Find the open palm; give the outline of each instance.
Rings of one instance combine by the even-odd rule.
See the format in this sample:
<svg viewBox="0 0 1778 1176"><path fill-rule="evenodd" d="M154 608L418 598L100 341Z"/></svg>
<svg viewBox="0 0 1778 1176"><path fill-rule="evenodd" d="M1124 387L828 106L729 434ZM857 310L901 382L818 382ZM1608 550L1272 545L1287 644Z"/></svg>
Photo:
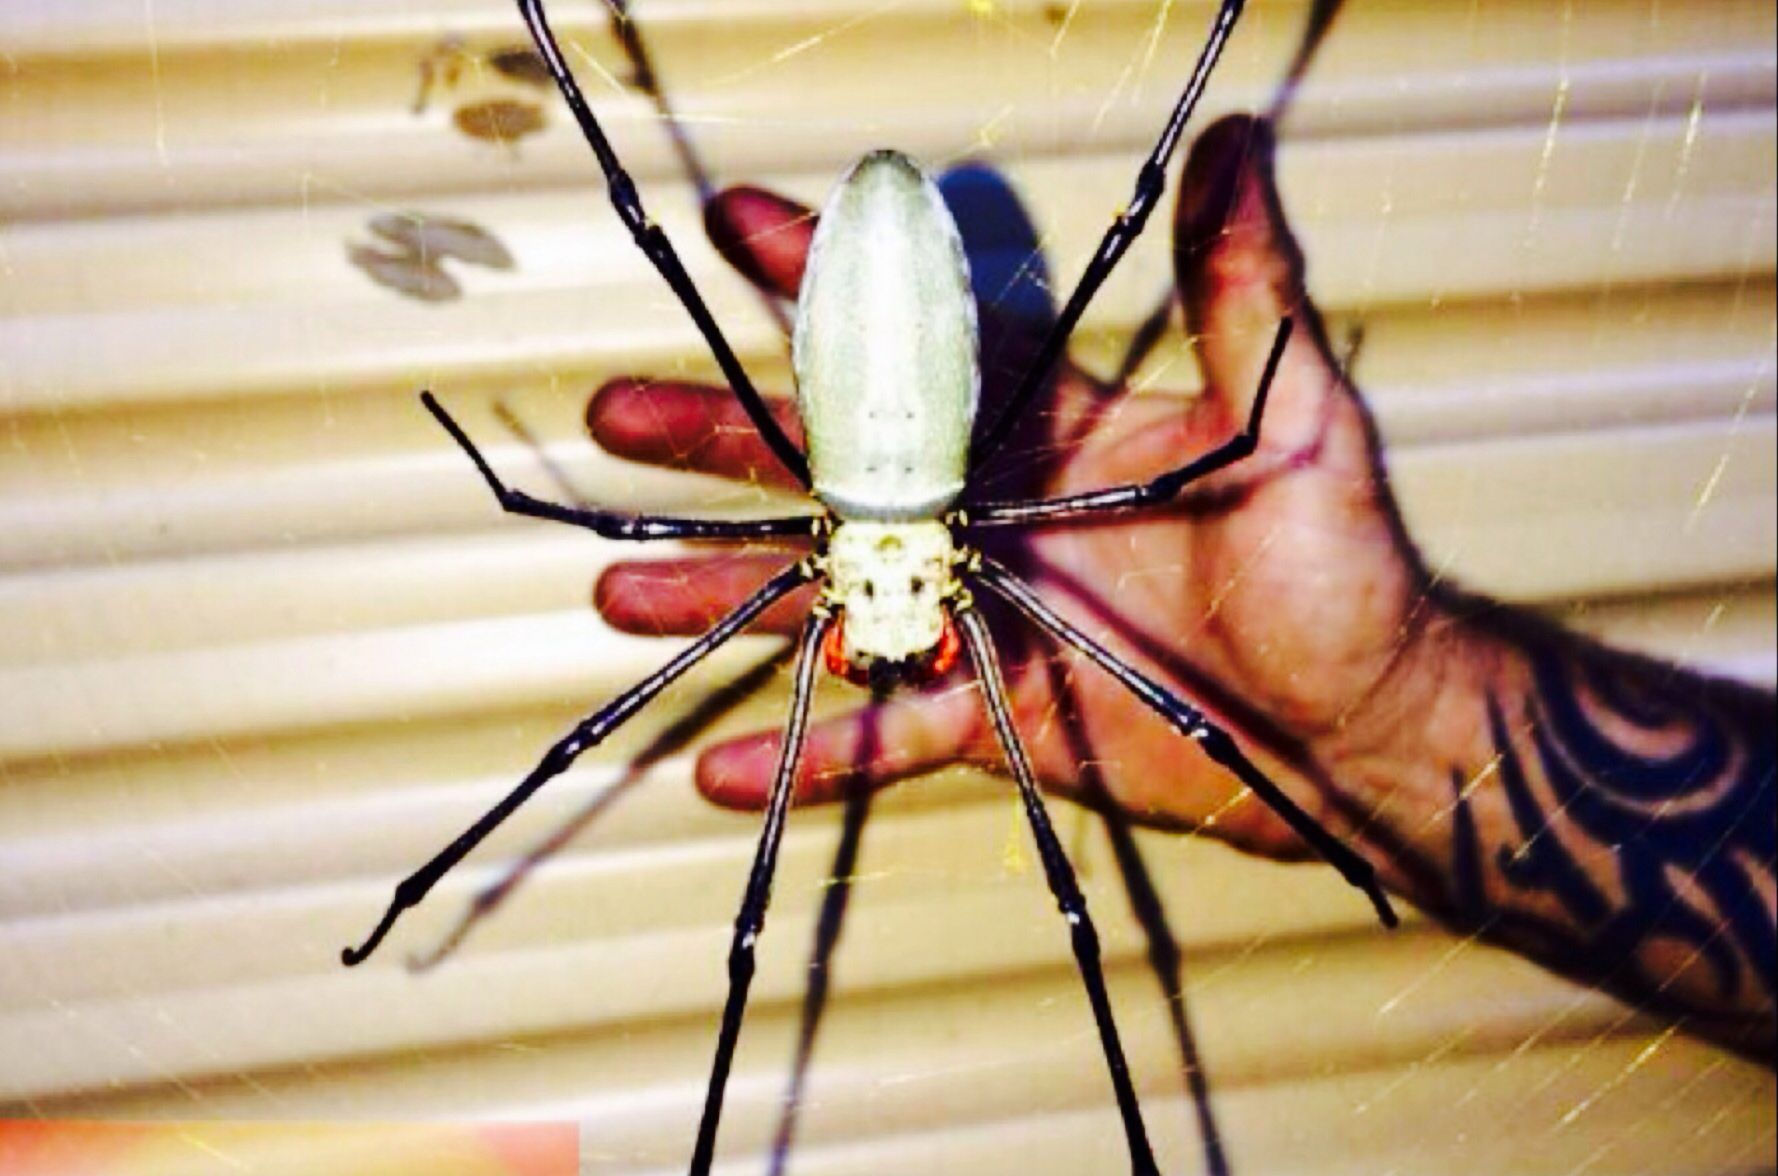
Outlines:
<svg viewBox="0 0 1778 1176"><path fill-rule="evenodd" d="M972 538L1035 583L1053 608L1228 726L1300 805L1341 832L1359 815L1343 811L1316 765L1316 748L1374 718L1365 712L1412 628L1423 579L1386 489L1370 420L1328 351L1319 320L1303 294L1301 258L1285 226L1272 183L1270 130L1262 123L1231 117L1201 135L1187 164L1174 225L1175 271L1206 382L1200 397L1124 397L1068 364L972 495L975 500L1046 497L1147 480L1222 442L1244 427L1280 319L1298 322L1271 390L1256 454L1191 487L1171 506L1110 519L978 531ZM1095 787L1141 822L1207 829L1245 848L1287 857L1305 850L1282 822L1119 685L1075 656L1063 656L1011 616L994 615L1023 728L1044 783L1065 794L1079 787L1081 759L1093 759ZM851 774L882 783L961 759L997 766L1000 752L972 684L964 680L895 698L813 729L799 800L833 799ZM592 435L611 451L640 460L791 485L724 388L623 380L603 388L588 413ZM785 562L782 554L618 563L602 579L596 596L602 613L618 628L653 633L698 633ZM753 188L722 193L706 213L713 239L740 270L769 291L794 296L814 221L808 211ZM765 731L711 748L698 764L699 788L721 804L760 805L776 762L777 734ZM809 602L798 596L765 616L761 628L793 633ZM984 398L991 406L1006 365L988 357ZM782 405L780 418L795 436L795 415Z"/></svg>

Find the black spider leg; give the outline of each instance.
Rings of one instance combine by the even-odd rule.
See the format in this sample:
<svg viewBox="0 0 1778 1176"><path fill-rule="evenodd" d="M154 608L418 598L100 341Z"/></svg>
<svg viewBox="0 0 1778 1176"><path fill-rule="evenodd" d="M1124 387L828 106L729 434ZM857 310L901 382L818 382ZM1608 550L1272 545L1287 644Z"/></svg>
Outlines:
<svg viewBox="0 0 1778 1176"><path fill-rule="evenodd" d="M1076 684L1056 659L1046 658L1039 662L1058 705L1059 726L1073 760L1081 765L1079 780L1085 803L1097 811L1104 826L1133 913L1147 940L1147 960L1163 995L1180 1055L1181 1070L1201 1141L1206 1176L1229 1176L1229 1165L1206 1074L1189 1015L1183 979L1184 960L1165 907L1124 812L1111 801L1086 732Z"/></svg>
<svg viewBox="0 0 1778 1176"><path fill-rule="evenodd" d="M421 401L469 457L504 510L510 513L555 521L589 529L606 538L637 541L679 539L747 539L810 535L817 522L815 516L749 520L709 520L633 515L621 512L571 507L539 499L505 485L461 427L429 391L421 393Z"/></svg>
<svg viewBox="0 0 1778 1176"><path fill-rule="evenodd" d="M1265 365L1245 427L1222 445L1148 482L1079 493L1058 498L1020 502L985 503L967 510L967 522L972 526L996 526L1065 519L1111 511L1129 510L1171 501L1186 485L1250 456L1257 447L1265 404L1294 325L1289 316L1281 320Z"/></svg>
<svg viewBox="0 0 1778 1176"><path fill-rule="evenodd" d="M1043 804L1028 757L1014 724L991 634L978 609L967 605L955 609L958 625L975 667L995 730L1021 796L1051 892L1069 925L1072 949L1090 1002L1126 1134L1133 1174L1159 1176L1115 1023L1101 968L1099 939L1077 881Z"/></svg>
<svg viewBox="0 0 1778 1176"><path fill-rule="evenodd" d="M863 832L869 815L872 793L868 782L855 778L847 784L841 832L820 909L810 959L791 1074L784 1095L770 1153L768 1176L781 1176L786 1170L818 1033L832 983L832 959L842 934L854 881Z"/></svg>
<svg viewBox="0 0 1778 1176"><path fill-rule="evenodd" d="M630 13L628 0L606 0L613 31L630 62L634 85L652 99L678 156L684 173L691 179L705 214L707 235L716 238L710 227L711 206L717 194L713 179L684 123L680 120L656 74L640 26ZM749 281L749 285L781 334L787 337L791 334L792 324L784 301L756 282Z"/></svg>
<svg viewBox="0 0 1778 1176"><path fill-rule="evenodd" d="M501 905L519 889L533 873L646 780L653 769L669 757L678 754L742 702L752 697L778 673L794 651L793 643L786 642L742 673L704 696L689 711L658 734L628 762L622 774L536 844L497 879L477 892L452 928L427 954L409 956L408 969L416 973L431 970L457 951L476 927L496 914Z"/></svg>
<svg viewBox="0 0 1778 1176"><path fill-rule="evenodd" d="M342 949L342 961L348 966L358 965L374 951L403 912L417 905L440 879L545 783L564 772L580 754L599 743L677 679L759 616L767 607L811 578L809 567L800 562L780 572L669 662L585 719L548 750L528 776L450 844L396 887L395 893L381 920L361 947Z"/></svg>
<svg viewBox="0 0 1778 1176"><path fill-rule="evenodd" d="M773 878L807 726L816 673L819 665L818 650L832 618L819 611L810 615L799 640L793 690L776 773L767 802L760 838L737 917L727 964L729 987L704 1107L690 1169L692 1176L707 1176L712 1162L726 1085L755 967L755 944L763 927Z"/></svg>
<svg viewBox="0 0 1778 1176"><path fill-rule="evenodd" d="M1125 663L1046 606L1030 587L993 560L982 557L979 566L968 577L1009 602L1038 626L1083 653L1187 737L1196 741L1210 758L1228 770L1284 820L1316 852L1370 899L1383 925L1394 928L1399 921L1370 864L1328 832L1258 770L1229 735L1200 711Z"/></svg>
<svg viewBox="0 0 1778 1176"><path fill-rule="evenodd" d="M1123 812L1108 807L1101 814L1134 915L1146 935L1148 960L1166 1004L1203 1152L1205 1176L1229 1176L1230 1168L1205 1069L1186 1005L1183 972L1183 955L1169 924L1166 910Z"/></svg>
<svg viewBox="0 0 1778 1176"><path fill-rule="evenodd" d="M887 697L887 690L873 692L873 708L867 712L861 738L852 758L857 768L846 781L842 826L817 919L790 1078L785 1089L770 1154L768 1176L781 1176L786 1170L819 1028L825 1012L832 976L832 960L843 931L873 792L863 770L881 751L879 708Z"/></svg>
<svg viewBox="0 0 1778 1176"><path fill-rule="evenodd" d="M663 230L648 218L632 178L623 167L566 64L544 14L542 0L517 0L519 10L543 59L593 151L606 178L612 205L639 247L660 272L695 323L748 416L776 456L804 488L811 484L807 461L778 424L741 365L682 264Z"/></svg>
<svg viewBox="0 0 1778 1176"><path fill-rule="evenodd" d="M1167 166L1243 7L1244 0L1223 0L1193 71L1151 153L1141 167L1130 203L1112 222L1093 257L1012 396L1000 408L994 420L978 435L971 461L971 475L978 474L1007 437L1016 421L1045 383L1077 323L1107 277L1141 233L1165 188Z"/></svg>
<svg viewBox="0 0 1778 1176"><path fill-rule="evenodd" d="M1282 125L1319 48L1344 4L1344 0L1313 0L1298 47L1289 68L1275 90L1263 120L1275 128ZM1116 374L1108 384L1115 389L1123 387L1157 344L1171 315L1177 296L1174 285L1170 280L1134 334ZM1349 376L1350 363L1342 371Z"/></svg>

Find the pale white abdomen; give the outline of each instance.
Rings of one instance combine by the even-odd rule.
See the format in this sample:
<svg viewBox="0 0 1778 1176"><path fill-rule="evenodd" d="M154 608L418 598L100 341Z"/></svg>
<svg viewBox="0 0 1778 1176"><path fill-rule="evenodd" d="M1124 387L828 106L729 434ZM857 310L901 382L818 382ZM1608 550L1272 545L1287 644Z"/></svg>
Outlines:
<svg viewBox="0 0 1778 1176"><path fill-rule="evenodd" d="M977 326L968 270L957 228L936 187L913 160L895 151L867 154L842 178L821 212L801 287L793 340L793 364L815 494L842 518L890 520L936 517L962 491L979 391Z"/></svg>

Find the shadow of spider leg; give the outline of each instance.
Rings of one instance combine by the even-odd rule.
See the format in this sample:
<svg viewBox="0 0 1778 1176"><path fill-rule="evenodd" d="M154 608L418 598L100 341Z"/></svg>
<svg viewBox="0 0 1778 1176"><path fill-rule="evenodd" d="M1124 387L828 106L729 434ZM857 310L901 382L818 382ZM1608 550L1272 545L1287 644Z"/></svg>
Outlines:
<svg viewBox="0 0 1778 1176"><path fill-rule="evenodd" d="M869 782L855 776L846 786L841 831L824 890L811 947L791 1071L780 1106L769 1157L769 1176L783 1176L794 1139L816 1041L831 986L832 961L843 931L865 827L870 811L871 792ZM871 723L855 759L858 764L868 763L877 751L876 724Z"/></svg>
<svg viewBox="0 0 1778 1176"><path fill-rule="evenodd" d="M1089 999L1130 1150L1132 1172L1141 1176L1158 1172L1111 1009L1102 969L1100 942L1075 875L1048 816L1027 753L1017 731L991 633L979 610L971 604L959 606L954 612L994 728L1019 791L1048 885L1069 928L1072 951Z"/></svg>
<svg viewBox="0 0 1778 1176"><path fill-rule="evenodd" d="M982 165L967 165L946 173L938 183L957 221L970 262L982 335L982 355L989 402L1026 368L1056 318L1049 273L1036 230L1014 192L997 172ZM1207 1077L1190 1024L1183 983L1183 958L1164 906L1125 818L1109 803L1091 804L1096 787L1103 796L1071 686L1053 659L1041 658L1075 761L1084 765L1080 782L1092 813L1104 824L1123 889L1145 940L1145 957L1166 1003L1181 1075L1209 1176L1227 1176L1228 1166ZM1177 305L1171 282L1164 295L1128 340L1112 381L1087 385L1096 397L1077 412L1060 449L1088 434L1112 405L1128 391L1129 380L1161 340ZM1027 630L1014 639L1042 641L1053 650L1055 643Z"/></svg>
<svg viewBox="0 0 1778 1176"><path fill-rule="evenodd" d="M546 863L644 781L660 762L682 753L708 730L765 687L789 661L792 647L787 643L701 698L691 710L660 732L625 765L621 774L500 874L498 878L475 893L462 915L431 951L409 959L409 970L426 972L454 954L479 924L496 913L539 867Z"/></svg>
<svg viewBox="0 0 1778 1176"><path fill-rule="evenodd" d="M340 958L348 966L357 966L375 951L401 914L421 902L434 885L542 786L568 769L579 755L605 738L682 675L747 626L777 600L808 581L808 569L800 563L782 571L665 665L581 721L551 747L523 780L433 858L400 882L383 916L361 946L343 948Z"/></svg>
<svg viewBox="0 0 1778 1176"><path fill-rule="evenodd" d="M520 0L520 7L547 66L599 160L618 216L691 314L736 393L771 448L799 481L808 482L807 464L776 425L717 328L663 233L647 218L634 188L563 62L536 0ZM1046 816L1010 718L983 622L967 609L962 619L989 705L1038 839L1051 887L1065 912L1129 1135L1133 1168L1146 1172L1154 1168L1100 975L1096 940L1081 897ZM707 1171L713 1151L721 1099L751 977L754 942L761 928L807 713L816 646L827 619L819 614L810 621L799 651L795 690L785 744L730 955L730 989L692 1170ZM1197 66L1138 182L1130 213L1118 217L1092 265L1045 336L1037 358L980 439L982 451L992 452L1043 385L1086 303L1137 234L1162 190L1165 165L1241 7L1236 0L1226 0ZM552 750L525 781L443 854L403 884L384 919L364 947L347 954L348 963L367 954L397 916L546 779L558 774L592 740L579 728ZM505 510L568 522L615 537L634 538L726 534L718 524L633 519L546 503L505 487L453 423L429 399L428 404L471 457ZM608 730L632 714L639 701L625 709L608 708L587 721ZM700 657L726 635L712 632L701 643ZM640 688L619 700L646 699Z"/></svg>
<svg viewBox="0 0 1778 1176"><path fill-rule="evenodd" d="M1179 1058L1182 1078L1200 1142L1206 1176L1227 1176L1230 1170L1210 1086L1192 1025L1184 987L1184 959L1165 907L1126 816L1109 797L1086 730L1076 687L1057 660L1047 657L1040 662L1056 704L1058 723L1073 761L1080 765L1079 785L1084 802L1102 823L1132 912L1145 938L1146 960L1161 991Z"/></svg>
<svg viewBox="0 0 1778 1176"><path fill-rule="evenodd" d="M1400 922L1370 863L1331 834L1257 769L1226 732L1203 712L1127 664L1048 607L1026 583L986 557L967 579L1006 601L1045 632L1082 653L1201 748L1214 761L1229 771L1279 816L1312 849L1369 899L1384 927L1394 928Z"/></svg>

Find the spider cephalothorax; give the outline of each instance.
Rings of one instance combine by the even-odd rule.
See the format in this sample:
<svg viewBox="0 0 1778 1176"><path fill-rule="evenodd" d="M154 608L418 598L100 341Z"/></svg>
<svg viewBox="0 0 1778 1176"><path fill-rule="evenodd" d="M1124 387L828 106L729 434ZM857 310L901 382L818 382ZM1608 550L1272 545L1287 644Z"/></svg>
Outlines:
<svg viewBox="0 0 1778 1176"><path fill-rule="evenodd" d="M966 592L955 571L961 557L946 523L934 519L915 522L840 522L815 560L816 570L825 577L819 600L836 615L824 643L828 671L861 685L890 685L896 681L917 683L943 676L955 666L962 645L949 611Z"/></svg>
<svg viewBox="0 0 1778 1176"><path fill-rule="evenodd" d="M538 0L517 0L537 47L601 165L618 215L694 319L745 411L785 468L827 508L823 513L747 521L648 517L546 502L505 485L459 426L428 392L422 401L470 458L504 509L626 540L816 538L816 552L784 569L660 669L580 722L551 748L526 778L432 860L402 881L376 929L342 959L358 964L376 948L396 920L523 802L715 649L799 587L818 582L818 599L799 639L790 710L761 833L729 953L729 990L690 1170L707 1174L799 761L818 667L874 687L945 674L966 649L1037 844L1047 883L1064 915L1116 1096L1134 1173L1158 1173L1110 1008L1094 928L1018 734L989 630L970 592L988 590L1052 637L1085 655L1248 787L1370 899L1387 925L1395 919L1368 863L1322 828L1250 762L1234 740L1199 709L1127 664L1060 616L1010 571L958 541L952 530L1080 518L1168 503L1188 484L1252 454L1268 389L1292 330L1288 318L1279 327L1246 427L1226 442L1147 482L1038 501L972 504L967 521L952 509L1045 381L1088 303L1142 228L1163 191L1166 166L1243 4L1224 0L1193 73L1139 175L1133 198L1114 222L1012 395L983 430L972 430L979 397L976 311L957 228L934 185L910 158L894 151L872 151L843 176L821 214L799 300L792 357L808 456L791 442L738 361L662 230L650 218L561 55Z"/></svg>

